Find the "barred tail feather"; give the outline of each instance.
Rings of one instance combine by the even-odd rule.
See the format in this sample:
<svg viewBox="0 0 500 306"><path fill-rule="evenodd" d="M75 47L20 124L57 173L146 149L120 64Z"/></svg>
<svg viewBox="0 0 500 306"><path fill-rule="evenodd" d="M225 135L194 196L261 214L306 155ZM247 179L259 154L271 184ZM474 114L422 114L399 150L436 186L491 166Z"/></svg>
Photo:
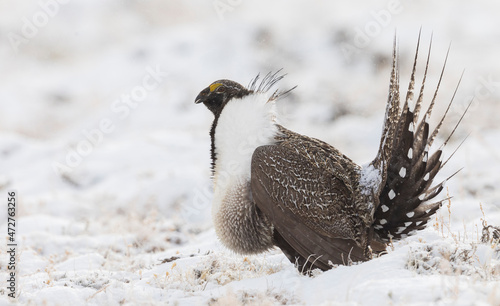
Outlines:
<svg viewBox="0 0 500 306"><path fill-rule="evenodd" d="M392 137L392 142L382 140L378 156L372 163L374 166L379 156L388 157L386 167L379 168L384 178L378 197L379 203L375 210L373 228L376 235L383 241L400 239L412 234L418 230L423 229L428 221L446 199L434 202L430 204L426 203L440 194L447 180L455 175L458 171L442 182L433 185L434 179L443 166L442 151L460 123L465 114L461 118L444 143L432 155L429 151L451 106L458 88L459 82L445 112L442 116L435 129L430 133L429 122L444 72L448 56L448 52L430 105L419 122L419 115L422 107L424 87L428 69L431 47L429 46L424 73L417 101L413 104L416 68L420 39L419 35L409 86L403 108L396 113L390 112L396 110L395 101L399 102L399 98L390 95L399 91L393 88L394 78L399 73L394 71L394 67L397 67L397 56L393 53L393 71L391 75L391 85L388 105L388 115L385 120L384 132ZM391 130L395 132L391 135Z"/></svg>
<svg viewBox="0 0 500 306"><path fill-rule="evenodd" d="M372 190L376 199L381 192L384 184L387 178L387 169L389 161L391 157L393 144L395 140L397 123L397 118L399 117L400 109L399 76L398 58L397 49L397 41L395 35L393 46L393 57L391 74L388 98L384 120L384 123L378 153L374 160L369 165L365 170L371 169L375 169L379 175L378 180L370 182L370 186L363 186ZM375 209L378 205L378 200L374 199Z"/></svg>

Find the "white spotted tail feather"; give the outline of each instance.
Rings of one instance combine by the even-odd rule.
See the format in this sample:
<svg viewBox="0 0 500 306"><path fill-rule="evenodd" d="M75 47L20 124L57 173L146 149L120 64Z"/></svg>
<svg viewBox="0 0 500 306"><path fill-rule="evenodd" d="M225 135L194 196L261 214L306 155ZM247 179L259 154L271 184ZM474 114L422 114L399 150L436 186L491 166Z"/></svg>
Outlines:
<svg viewBox="0 0 500 306"><path fill-rule="evenodd" d="M429 125L428 121L431 115L446 65L447 54L433 98L421 121L419 115L422 105L424 88L429 62L432 39L430 44L424 73L417 101L414 103L415 74L420 40L419 36L408 90L402 109L400 107L398 62L396 40L394 44L393 61L388 102L382 137L378 155L370 165L380 170L382 184L373 190L379 201L375 209L373 227L375 236L384 241L395 240L408 236L424 228L429 219L437 210L445 199L430 203L426 203L435 198L442 190L447 180L433 185L433 181L436 175L446 163L442 161L442 150L465 115L466 110L445 142L432 155L429 151L449 110L458 87L459 82L447 109L433 132L429 134ZM455 175L458 171L451 175L448 179Z"/></svg>

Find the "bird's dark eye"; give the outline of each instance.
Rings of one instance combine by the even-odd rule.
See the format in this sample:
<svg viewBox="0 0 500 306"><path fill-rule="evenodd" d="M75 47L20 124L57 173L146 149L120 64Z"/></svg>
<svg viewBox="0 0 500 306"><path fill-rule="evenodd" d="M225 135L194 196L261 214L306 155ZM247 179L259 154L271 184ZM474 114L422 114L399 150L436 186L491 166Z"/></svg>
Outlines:
<svg viewBox="0 0 500 306"><path fill-rule="evenodd" d="M217 94L218 93L222 93L226 91L226 90L225 86L222 85L220 86L216 89Z"/></svg>

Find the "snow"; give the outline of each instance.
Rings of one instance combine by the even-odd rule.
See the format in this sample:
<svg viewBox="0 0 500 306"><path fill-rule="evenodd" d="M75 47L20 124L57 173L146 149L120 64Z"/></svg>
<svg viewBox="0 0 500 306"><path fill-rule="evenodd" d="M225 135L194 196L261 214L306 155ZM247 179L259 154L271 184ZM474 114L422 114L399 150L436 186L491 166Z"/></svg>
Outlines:
<svg viewBox="0 0 500 306"><path fill-rule="evenodd" d="M500 111L500 63L497 59L500 49L499 3L492 1L364 1L354 4L330 2L312 5L304 0L256 1L78 1L46 0L27 2L0 1L0 68L0 202L6 203L8 189L19 191L17 212L18 268L17 301L21 304L75 305L160 304L246 304L383 305L391 304L500 305L500 253L498 245L480 242L483 221L490 225L500 225L500 130L497 115ZM378 148L388 87L394 32L399 44L402 91L407 86L418 32L422 26L421 60L417 66L417 91L431 34L433 42L425 100L430 101L449 43L453 42L431 126L445 109L464 68L465 75L436 145L441 144L473 97L470 111L445 150L445 161L466 135L471 134L438 177L442 180L459 168L464 169L449 182L441 197L452 196L449 208L446 204L426 230L393 245L385 255L368 262L302 277L278 249L256 256L238 256L222 247L212 228L210 209L213 193L210 179L209 130L213 115L203 106L193 104L197 93L214 81L225 77L246 85L254 76L282 68L287 75L279 84L284 90L299 85L290 95L276 103L281 122L288 128L329 142L361 165L373 160ZM0 304L14 304L7 296L6 244L2 244L0 258ZM7 229L6 209L2 208L0 229ZM13 46L12 33L27 36Z"/></svg>

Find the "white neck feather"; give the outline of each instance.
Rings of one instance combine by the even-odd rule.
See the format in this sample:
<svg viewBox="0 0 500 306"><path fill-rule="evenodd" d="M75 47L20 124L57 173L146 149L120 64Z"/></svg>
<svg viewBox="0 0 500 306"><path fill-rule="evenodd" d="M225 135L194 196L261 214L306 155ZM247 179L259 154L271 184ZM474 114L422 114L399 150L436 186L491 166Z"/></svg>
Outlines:
<svg viewBox="0 0 500 306"><path fill-rule="evenodd" d="M235 187L234 184L239 185L250 182L251 160L252 154L257 147L274 143L274 138L277 133L275 105L274 101L268 102L269 96L263 93L256 94L251 94L240 99L234 99L228 102L223 109L218 120L215 132L215 146L216 160L214 177L215 191L213 212L217 212L221 203L222 199L229 189Z"/></svg>

